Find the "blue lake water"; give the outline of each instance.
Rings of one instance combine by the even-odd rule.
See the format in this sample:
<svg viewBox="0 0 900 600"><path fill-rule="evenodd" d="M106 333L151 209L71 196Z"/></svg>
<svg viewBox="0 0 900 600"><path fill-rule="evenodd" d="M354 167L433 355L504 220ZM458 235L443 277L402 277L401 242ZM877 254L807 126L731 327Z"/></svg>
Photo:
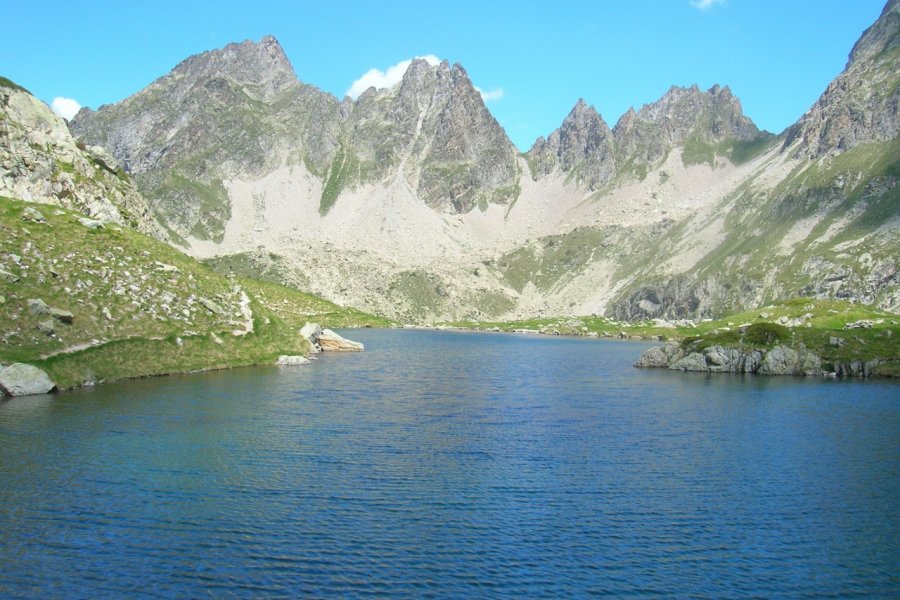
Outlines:
<svg viewBox="0 0 900 600"><path fill-rule="evenodd" d="M666 597L900 597L900 385L895 383L679 373L630 367L645 345L625 342L447 332L359 330L347 335L366 343L366 353L324 356L307 367L246 369L107 384L89 390L5 401L0 406L0 597L58 598L137 597Z"/></svg>

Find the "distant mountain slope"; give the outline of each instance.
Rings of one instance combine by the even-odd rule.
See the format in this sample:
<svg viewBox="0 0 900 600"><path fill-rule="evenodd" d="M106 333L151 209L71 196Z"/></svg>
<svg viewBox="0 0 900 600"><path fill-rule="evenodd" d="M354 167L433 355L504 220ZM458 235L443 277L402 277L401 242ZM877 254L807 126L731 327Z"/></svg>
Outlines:
<svg viewBox="0 0 900 600"><path fill-rule="evenodd" d="M338 99L299 82L274 38L232 45L191 58L130 99L77 115L70 127L85 143L106 145L133 173L155 212L195 255L254 269L277 269L279 276L335 300L410 321L604 313L629 318L715 315L734 308L797 296L846 298L898 311L897 115L898 111L898 2L893 0L854 48L846 69L800 121L779 137L758 130L728 87L673 87L659 100L622 116L612 129L589 105L579 100L559 128L519 156L486 107L462 67L413 61L402 81L390 90L367 90L356 100Z"/></svg>

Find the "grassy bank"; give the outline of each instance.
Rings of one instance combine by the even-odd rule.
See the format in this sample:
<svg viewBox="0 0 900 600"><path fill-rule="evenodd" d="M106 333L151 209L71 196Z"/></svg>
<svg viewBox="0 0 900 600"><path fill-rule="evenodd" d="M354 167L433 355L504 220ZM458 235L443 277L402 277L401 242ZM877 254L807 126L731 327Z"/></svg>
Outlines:
<svg viewBox="0 0 900 600"><path fill-rule="evenodd" d="M49 206L0 197L0 363L25 362L43 368L62 389L90 382L274 362L279 354L306 354L308 345L297 332L309 320L327 327L388 326L388 321L284 286L241 277L226 277L168 245L113 223L100 227L76 213Z"/></svg>

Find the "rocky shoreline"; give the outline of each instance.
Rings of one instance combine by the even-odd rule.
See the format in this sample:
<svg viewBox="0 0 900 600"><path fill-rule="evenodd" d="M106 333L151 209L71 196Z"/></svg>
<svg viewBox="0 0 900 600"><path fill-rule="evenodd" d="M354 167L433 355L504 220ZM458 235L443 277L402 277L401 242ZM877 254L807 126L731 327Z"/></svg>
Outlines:
<svg viewBox="0 0 900 600"><path fill-rule="evenodd" d="M717 345L701 348L694 344L685 345L680 342L670 342L644 351L633 366L641 368L666 368L677 371L737 373L749 373L763 375L823 376L836 378L853 377L869 377L877 374L875 369L886 361L880 359L858 360L828 364L816 353L804 347L793 347L785 345L778 345L765 349Z"/></svg>

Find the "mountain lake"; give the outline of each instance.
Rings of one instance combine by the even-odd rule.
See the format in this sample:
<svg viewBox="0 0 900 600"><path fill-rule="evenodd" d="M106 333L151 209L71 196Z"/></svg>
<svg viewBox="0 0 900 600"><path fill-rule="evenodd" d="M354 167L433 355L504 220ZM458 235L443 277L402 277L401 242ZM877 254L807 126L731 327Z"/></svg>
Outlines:
<svg viewBox="0 0 900 600"><path fill-rule="evenodd" d="M900 597L900 388L896 382L684 373L632 368L645 343L520 335L401 330L355 330L342 333L367 345L364 353L321 356L307 366L251 368L112 383L73 392L6 400L0 406L0 594L7 598L368 597L810 597Z"/></svg>

